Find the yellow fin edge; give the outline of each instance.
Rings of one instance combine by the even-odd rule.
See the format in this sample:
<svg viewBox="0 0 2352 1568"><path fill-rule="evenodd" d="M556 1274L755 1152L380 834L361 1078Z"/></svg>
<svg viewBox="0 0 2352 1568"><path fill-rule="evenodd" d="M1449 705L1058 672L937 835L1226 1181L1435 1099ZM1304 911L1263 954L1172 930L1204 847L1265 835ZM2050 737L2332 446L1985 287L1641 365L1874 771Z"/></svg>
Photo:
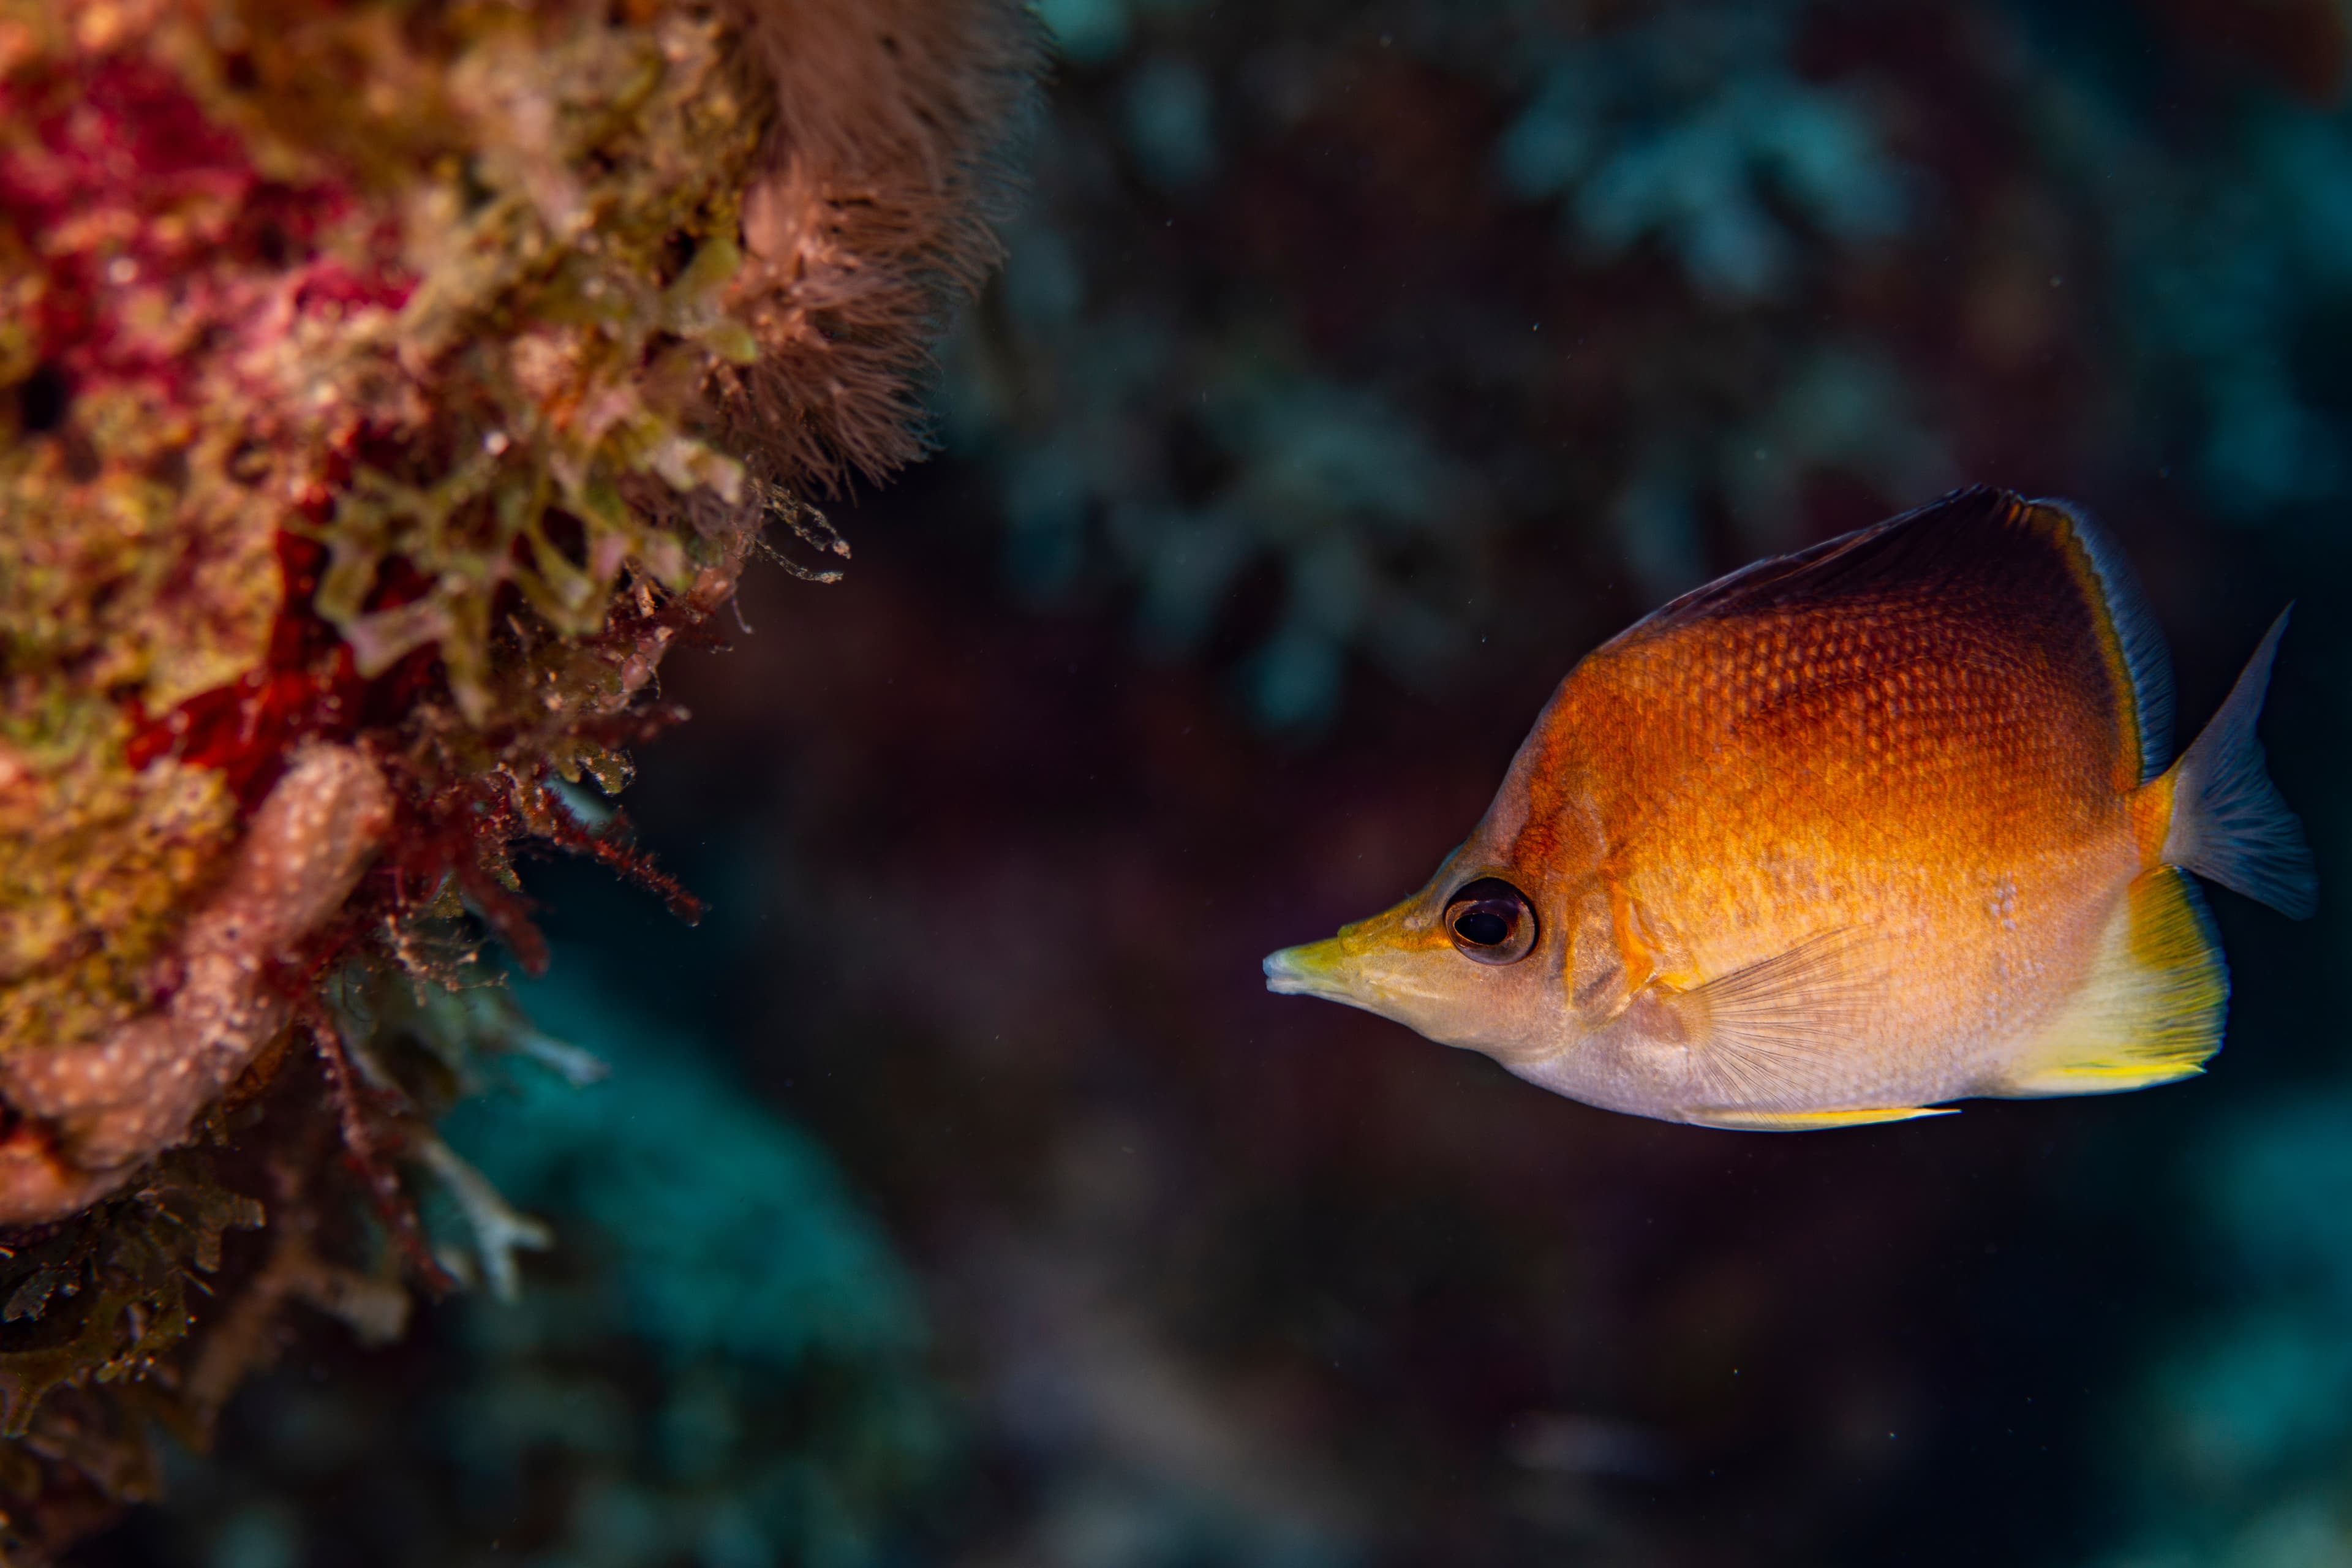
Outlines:
<svg viewBox="0 0 2352 1568"><path fill-rule="evenodd" d="M1706 1109L1694 1112L1687 1119L1696 1124L1727 1130L1792 1131L1858 1126L1955 1114L1958 1108L1904 1107L1778 1112L1774 1111Z"/></svg>
<svg viewBox="0 0 2352 1568"><path fill-rule="evenodd" d="M2158 866L2136 877L2104 933L2090 970L2063 1013L2018 1047L2001 1080L1978 1092L2002 1097L2039 1097L2127 1091L2196 1076L2221 1046L2230 982L2217 937L2195 884L2178 868Z"/></svg>

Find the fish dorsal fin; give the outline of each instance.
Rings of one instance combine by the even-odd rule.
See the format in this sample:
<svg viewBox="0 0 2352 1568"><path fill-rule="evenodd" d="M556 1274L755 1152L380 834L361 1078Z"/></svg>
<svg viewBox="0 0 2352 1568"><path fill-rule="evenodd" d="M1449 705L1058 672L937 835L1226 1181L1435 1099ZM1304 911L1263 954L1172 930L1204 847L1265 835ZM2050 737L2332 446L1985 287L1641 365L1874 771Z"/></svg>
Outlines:
<svg viewBox="0 0 2352 1568"><path fill-rule="evenodd" d="M2158 776L2168 763L2173 718L2172 679L2166 645L2126 560L2101 529L2066 501L2025 500L2006 490L1978 487L1954 492L1927 506L1792 554L1759 562L1673 600L1619 636L1609 647L1629 645L1710 621L1763 616L1800 608L1815 614L1849 601L1858 611L1904 602L1928 605L1952 622L1995 621L2001 634L2029 643L2035 668L2103 681L2119 728L2122 755L2137 765L2133 786Z"/></svg>
<svg viewBox="0 0 2352 1568"><path fill-rule="evenodd" d="M1687 1119L1719 1125L1759 1126L1839 1107L1843 1048L1865 1021L1864 1009L1881 977L1872 964L1874 945L1863 931L1835 931L1818 935L1780 953L1685 990L1661 979L1641 989L1625 1011L1624 1025L1639 1040L1655 1047L1680 1047L1688 1065ZM1914 1111L1867 1108L1874 1121Z"/></svg>

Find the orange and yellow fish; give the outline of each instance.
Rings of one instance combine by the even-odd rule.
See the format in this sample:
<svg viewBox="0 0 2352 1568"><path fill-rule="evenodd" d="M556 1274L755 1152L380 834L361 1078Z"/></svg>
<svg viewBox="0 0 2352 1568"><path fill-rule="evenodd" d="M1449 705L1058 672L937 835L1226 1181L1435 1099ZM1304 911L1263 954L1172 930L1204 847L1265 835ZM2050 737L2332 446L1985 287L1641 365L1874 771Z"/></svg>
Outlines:
<svg viewBox="0 0 2352 1568"><path fill-rule="evenodd" d="M2300 826L2268 779L2254 729L2285 616L2279 616L2206 731L2173 762L2169 666L2162 638L2114 544L2070 506L1979 488L1794 555L1759 563L1671 602L1584 658L1557 689L1479 826L1420 892L1389 911L1265 959L1269 989L1347 1002L1493 1058L1523 1079L1601 1108L1717 1127L1790 1131L1908 1119L1960 1097L2116 1093L2195 1075L2222 1042L2228 972L2193 872L2301 918L2315 907L2315 870Z"/></svg>

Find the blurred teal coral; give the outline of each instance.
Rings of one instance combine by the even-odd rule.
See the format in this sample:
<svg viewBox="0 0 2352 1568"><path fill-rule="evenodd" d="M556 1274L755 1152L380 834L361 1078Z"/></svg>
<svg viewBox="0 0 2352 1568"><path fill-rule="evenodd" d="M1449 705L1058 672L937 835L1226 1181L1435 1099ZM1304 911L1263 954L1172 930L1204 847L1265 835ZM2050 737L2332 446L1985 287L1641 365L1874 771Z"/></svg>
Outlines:
<svg viewBox="0 0 2352 1568"><path fill-rule="evenodd" d="M1497 167L1507 189L1527 201L1562 199L1561 230L1570 245L1599 261L1614 260L1641 240L1658 240L1704 296L1729 302L1783 295L1795 284L1806 239L1789 221L1801 218L1832 242L1862 243L1890 238L1910 225L1916 174L1891 154L1866 103L1854 89L1804 80L1790 66L1790 47L1806 6L1780 3L1749 6L1678 5L1619 31L1555 42L1533 96L1496 145Z"/></svg>
<svg viewBox="0 0 2352 1568"><path fill-rule="evenodd" d="M664 1037L661 1030L574 985L544 981L519 987L519 999L541 1028L604 1060L609 1072L596 1082L579 1087L547 1070L518 1071L513 1094L481 1098L457 1108L444 1125L445 1137L519 1207L578 1215L613 1251L614 1268L596 1309L603 1320L682 1362L713 1354L788 1369L812 1357L885 1361L919 1354L924 1339L911 1286L877 1230L853 1205L831 1163L805 1138L729 1084L695 1045Z"/></svg>
<svg viewBox="0 0 2352 1568"><path fill-rule="evenodd" d="M775 1561L844 1565L872 1562L892 1507L903 1504L944 1455L945 1415L924 1367L927 1338L912 1282L828 1160L803 1134L745 1098L696 1044L677 1039L578 985L527 986L521 1000L548 1029L603 1058L609 1076L581 1088L544 1070L518 1074L515 1094L461 1106L445 1133L512 1203L557 1218L568 1258L543 1277L534 1270L518 1304L470 1304L463 1329L477 1368L443 1410L446 1434L477 1479L519 1486L534 1453L560 1450L578 1470L569 1526L538 1553L541 1563L622 1563L683 1554L713 1568ZM652 1391L614 1378L634 1362L656 1372Z"/></svg>
<svg viewBox="0 0 2352 1568"><path fill-rule="evenodd" d="M190 1559L234 1568L303 1561L361 1531L378 1542L376 1563L435 1567L517 1562L557 1568L673 1563L722 1568L784 1563L841 1568L893 1561L890 1543L948 1458L951 1427L927 1362L929 1338L913 1281L828 1159L803 1132L747 1097L705 1047L574 980L521 986L518 998L564 1046L538 1036L492 1067L503 1089L469 1100L441 1125L450 1146L509 1203L548 1220L556 1247L525 1261L523 1288L510 1303L469 1295L446 1304L430 1331L452 1342L429 1384L406 1390L399 1422L375 1425L342 1394L294 1375L262 1380L241 1406L250 1436L236 1467L192 1460L165 1507ZM453 1259L476 1244L466 1215L452 1203L427 1212ZM397 1506L398 1514L353 1518L335 1500L348 1483L366 1507ZM473 1009L516 1018L493 992Z"/></svg>
<svg viewBox="0 0 2352 1568"><path fill-rule="evenodd" d="M1128 139L1145 174L1162 185L1179 188L1196 184L1214 173L1217 158L1213 86L1196 65L1180 58L1161 55L1145 61L1129 76L1126 89L1126 126Z"/></svg>
<svg viewBox="0 0 2352 1568"><path fill-rule="evenodd" d="M1126 46L1129 34L1129 9L1125 0L1037 0L1037 11L1058 53L1068 61L1080 65L1098 63L1117 56Z"/></svg>
<svg viewBox="0 0 2352 1568"><path fill-rule="evenodd" d="M1131 600L1140 641L1161 657L1213 658L1265 728L1308 732L1332 720L1357 663L1425 690L1447 680L1497 607L1496 565L1516 547L1562 535L1628 566L1644 591L1689 585L1713 565L1710 515L1726 511L1754 546L1801 542L1806 480L1834 468L1902 500L1935 492L1956 470L1935 406L1888 347L1864 335L1821 339L1813 314L1842 271L1910 241L1933 182L1894 152L1866 80L1814 80L1795 61L1811 5L1683 3L1649 16L1600 19L1567 7L1297 6L1269 13L1245 49L1209 7L1059 0L1041 12L1087 80L1058 101L1046 127L1036 204L1013 237L994 299L950 353L948 436L997 476L1013 584L1048 604L1105 590ZM1622 331L1613 300L1638 251L1655 245L1680 278L1675 344L1621 373L1601 427L1536 448L1518 423L1558 422L1559 381L1582 370L1587 306L1545 307L1509 289L1416 295L1409 268L1423 205L1466 201L1470 220L1496 226L1556 205L1564 245L1514 269L1591 291L1592 323ZM1337 171L1417 156L1416 132L1346 146L1295 138L1332 135L1354 92L1477 94L1492 116L1472 154L1492 187L1387 189L1335 251L1293 278L1255 277L1247 249L1318 210L1312 196L1286 215L1265 174L1306 152ZM1339 317L1317 275L1341 298L1385 301Z"/></svg>
<svg viewBox="0 0 2352 1568"><path fill-rule="evenodd" d="M1464 608L1477 585L1482 501L1476 479L1432 443L1422 426L1376 388L1341 385L1297 359L1246 344L1179 344L1145 315L1090 321L1070 308L1083 286L1069 251L1050 235L1014 248L1007 289L1031 327L1011 353L1039 357L1013 374L1073 381L1050 429L1025 411L969 396L953 411L960 441L1009 446L1005 495L1012 574L1026 592L1048 601L1069 589L1099 551L1137 588L1136 622L1144 646L1163 657L1192 656L1206 642L1242 575L1262 566L1279 574L1283 596L1272 627L1237 676L1248 708L1273 729L1316 728L1333 715L1350 654L1366 654L1410 684L1437 679L1466 638ZM1204 473L1189 485L1171 469L1163 402L1170 377L1198 391L1178 415L1192 447L1181 458ZM1449 569L1415 577L1394 570L1398 559L1426 556Z"/></svg>
<svg viewBox="0 0 2352 1568"><path fill-rule="evenodd" d="M2343 1328L2352 1314L2352 1099L2341 1088L2242 1111L2188 1152L2185 1180L2201 1194L2179 1243L2213 1264L2194 1284L2208 1302L2184 1318L2146 1360L2118 1411L2117 1491L2133 1523L2119 1548L2095 1559L2099 1568L2162 1568L2207 1563L2292 1568L2352 1562L2346 1478L2352 1464L2352 1345Z"/></svg>
<svg viewBox="0 0 2352 1568"><path fill-rule="evenodd" d="M1202 7L1202 0L1035 0L1035 9L1057 54L1070 64L1083 68L1105 65L1121 55L1134 37L1139 19L1148 23L1155 14L1181 13Z"/></svg>
<svg viewBox="0 0 2352 1568"><path fill-rule="evenodd" d="M2087 455L2128 428L2139 473L2193 479L2191 503L2246 523L2316 525L2352 491L2352 382L2320 351L2352 301L2352 121L2217 68L2150 7L1924 6L1885 15L1810 0L1683 0L1651 7L1299 4L1259 10L1242 29L1212 7L1126 0L1051 0L1039 10L1074 72L1046 123L1037 194L992 302L950 354L951 437L996 476L1015 585L1039 601L1101 592L1131 598L1148 647L1223 662L1255 716L1277 730L1323 723L1359 664L1445 679L1439 647L1475 645L1508 596L1475 588L1496 560L1549 552L1623 574L1647 598L1981 476L2099 493L2124 481ZM1313 452L1277 483L1285 447L1328 449L1342 425L1351 456L1336 464ZM1272 572L1282 607L1257 614L1248 586ZM1388 466L1413 482L1357 484Z"/></svg>
<svg viewBox="0 0 2352 1568"><path fill-rule="evenodd" d="M2352 494L2352 464L2345 455L2352 431L2352 389L2337 366L2312 351L2352 305L2352 129L2342 114L2324 115L2295 106L2249 100L2218 126L2221 145L2157 155L2124 106L2085 90L2074 108L2096 126L2075 136L2092 153L2080 175L2116 245L2121 274L2116 331L2137 363L2161 424L2187 442L2202 496L2220 516L2246 523L2305 520Z"/></svg>

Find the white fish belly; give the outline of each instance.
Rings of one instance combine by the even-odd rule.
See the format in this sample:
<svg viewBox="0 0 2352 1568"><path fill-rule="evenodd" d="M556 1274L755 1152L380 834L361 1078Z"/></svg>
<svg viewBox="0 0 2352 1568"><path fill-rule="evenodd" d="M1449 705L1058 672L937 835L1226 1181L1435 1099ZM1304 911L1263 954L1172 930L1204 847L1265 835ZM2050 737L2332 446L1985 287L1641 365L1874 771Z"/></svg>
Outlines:
<svg viewBox="0 0 2352 1568"><path fill-rule="evenodd" d="M2014 1062L2074 1001L2112 922L2120 917L2133 868L2112 853L2075 858L2065 875L2037 879L2050 893L2026 897L2007 879L1994 879L1983 891L1898 917L1904 933L1857 945L1852 972L1820 995L1793 997L1780 1009L1761 1004L1733 1026L1670 1038L1636 1027L1634 1009L1603 1030L1563 1042L1549 1055L1506 1063L1523 1079L1597 1107L1671 1121L1708 1121L1717 1112L1785 1114L1920 1107L2000 1089Z"/></svg>

